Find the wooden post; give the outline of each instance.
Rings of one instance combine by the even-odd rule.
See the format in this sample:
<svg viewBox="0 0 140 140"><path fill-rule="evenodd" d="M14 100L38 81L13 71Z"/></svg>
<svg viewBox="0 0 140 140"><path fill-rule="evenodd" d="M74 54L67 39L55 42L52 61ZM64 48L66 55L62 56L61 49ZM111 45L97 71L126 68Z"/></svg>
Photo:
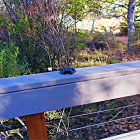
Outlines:
<svg viewBox="0 0 140 140"><path fill-rule="evenodd" d="M44 113L38 113L40 114L36 114L25 116L24 117L27 128L27 131L29 140L48 140L48 138L46 126L44 115Z"/></svg>

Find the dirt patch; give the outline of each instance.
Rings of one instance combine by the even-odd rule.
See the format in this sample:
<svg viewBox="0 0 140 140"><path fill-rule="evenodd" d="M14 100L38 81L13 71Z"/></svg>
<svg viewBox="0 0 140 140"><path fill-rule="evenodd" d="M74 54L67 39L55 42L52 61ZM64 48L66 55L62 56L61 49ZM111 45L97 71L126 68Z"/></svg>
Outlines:
<svg viewBox="0 0 140 140"><path fill-rule="evenodd" d="M118 36L117 35L116 40L126 43L128 43L128 37L126 36Z"/></svg>

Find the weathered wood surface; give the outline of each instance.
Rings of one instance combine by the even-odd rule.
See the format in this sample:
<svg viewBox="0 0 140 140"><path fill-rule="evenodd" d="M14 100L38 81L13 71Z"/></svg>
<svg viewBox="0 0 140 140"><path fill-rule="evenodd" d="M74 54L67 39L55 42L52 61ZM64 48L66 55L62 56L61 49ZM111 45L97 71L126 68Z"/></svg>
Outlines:
<svg viewBox="0 0 140 140"><path fill-rule="evenodd" d="M47 111L64 108L79 105L85 104L117 98L140 94L140 61L136 61L134 62L122 63L100 66L81 68L77 69L77 73L70 75L60 75L59 72L55 72L36 74L17 77L11 78L6 78L0 79L0 119L5 119L33 114Z"/></svg>

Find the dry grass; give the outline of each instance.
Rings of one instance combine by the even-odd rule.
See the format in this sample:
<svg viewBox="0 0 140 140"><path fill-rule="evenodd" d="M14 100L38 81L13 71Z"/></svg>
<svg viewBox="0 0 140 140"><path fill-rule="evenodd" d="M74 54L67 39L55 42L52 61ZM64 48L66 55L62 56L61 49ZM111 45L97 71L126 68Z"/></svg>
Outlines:
<svg viewBox="0 0 140 140"><path fill-rule="evenodd" d="M95 34L87 36L86 36L84 40L91 42L92 39L92 42L96 42L94 41L100 42L104 45L104 49L102 50L96 50L85 45L85 48L78 51L77 55L77 59L76 60L73 64L72 66L77 68L78 67L84 67L89 66L102 65L115 63L124 62L139 60L140 60L140 48L138 47L134 47L135 51L133 52L132 53L127 50L127 42L126 44L127 37L119 38L121 37L117 38L115 36L111 36L111 35L107 33L108 34L102 35L98 35L97 33L97 37Z"/></svg>

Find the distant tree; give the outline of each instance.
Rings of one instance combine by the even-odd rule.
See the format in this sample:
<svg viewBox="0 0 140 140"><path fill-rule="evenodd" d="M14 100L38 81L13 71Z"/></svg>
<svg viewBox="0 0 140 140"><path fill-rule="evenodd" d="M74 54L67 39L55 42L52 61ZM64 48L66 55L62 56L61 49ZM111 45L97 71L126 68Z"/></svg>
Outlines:
<svg viewBox="0 0 140 140"><path fill-rule="evenodd" d="M133 45L135 33L135 25L134 21L135 15L135 10L136 0L129 0L128 8L127 19L127 23L128 37L128 49L131 51L133 51Z"/></svg>
<svg viewBox="0 0 140 140"><path fill-rule="evenodd" d="M112 11L109 10L109 7L107 11L113 14L108 14L109 16L116 17L123 17L127 22L128 39L128 50L133 52L134 51L133 47L135 34L135 25L136 17L138 17L140 16L136 14L140 12L139 11L140 4L139 0L127 0L121 1L115 0L117 1L111 0L105 0L106 3L112 4Z"/></svg>

